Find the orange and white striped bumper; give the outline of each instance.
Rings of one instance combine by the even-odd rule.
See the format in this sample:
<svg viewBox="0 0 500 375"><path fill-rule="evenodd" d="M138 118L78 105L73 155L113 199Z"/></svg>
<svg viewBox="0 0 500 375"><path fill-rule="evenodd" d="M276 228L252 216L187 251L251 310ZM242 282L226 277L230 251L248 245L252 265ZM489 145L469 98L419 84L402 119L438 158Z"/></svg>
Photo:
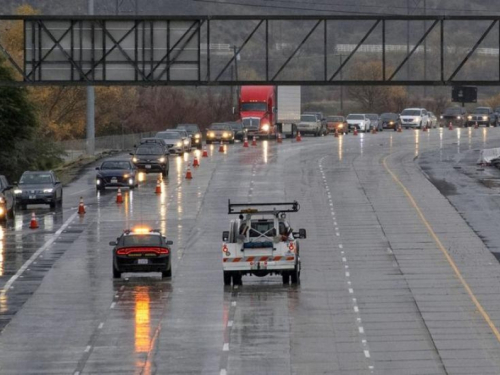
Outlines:
<svg viewBox="0 0 500 375"><path fill-rule="evenodd" d="M223 269L227 271L234 270L277 270L294 269L296 261L296 256L251 256L247 257L223 258Z"/></svg>

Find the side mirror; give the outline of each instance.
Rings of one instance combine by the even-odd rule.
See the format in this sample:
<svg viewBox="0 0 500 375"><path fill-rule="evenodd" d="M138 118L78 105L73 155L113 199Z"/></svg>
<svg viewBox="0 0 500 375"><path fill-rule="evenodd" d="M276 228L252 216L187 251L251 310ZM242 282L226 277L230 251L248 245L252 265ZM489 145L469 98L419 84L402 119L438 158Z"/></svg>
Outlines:
<svg viewBox="0 0 500 375"><path fill-rule="evenodd" d="M109 242L109 245L112 246L116 246L117 244L117 242L116 241L113 241Z"/></svg>
<svg viewBox="0 0 500 375"><path fill-rule="evenodd" d="M222 236L222 240L223 242L227 242L229 239L229 231L223 231Z"/></svg>
<svg viewBox="0 0 500 375"><path fill-rule="evenodd" d="M173 245L173 241L169 240L167 242L166 240L166 245L170 246Z"/></svg>
<svg viewBox="0 0 500 375"><path fill-rule="evenodd" d="M306 229L299 229L299 237L302 239L306 239L307 237Z"/></svg>
<svg viewBox="0 0 500 375"><path fill-rule="evenodd" d="M99 170L100 170L100 167L97 167L94 169Z"/></svg>
<svg viewBox="0 0 500 375"><path fill-rule="evenodd" d="M12 185L8 185L4 190L8 191L6 190L11 190L15 187Z"/></svg>
<svg viewBox="0 0 500 375"><path fill-rule="evenodd" d="M135 143L133 146L135 149L137 147Z"/></svg>
<svg viewBox="0 0 500 375"><path fill-rule="evenodd" d="M134 156L134 153L129 153L130 156Z"/></svg>

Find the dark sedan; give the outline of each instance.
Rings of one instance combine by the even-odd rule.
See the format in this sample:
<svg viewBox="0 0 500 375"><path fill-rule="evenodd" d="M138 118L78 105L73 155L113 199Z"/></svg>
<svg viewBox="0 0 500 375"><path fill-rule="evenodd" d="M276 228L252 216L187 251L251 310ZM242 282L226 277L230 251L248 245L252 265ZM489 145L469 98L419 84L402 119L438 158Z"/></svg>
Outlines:
<svg viewBox="0 0 500 375"><path fill-rule="evenodd" d="M169 157L168 155L169 151L164 147L154 143L152 144L141 144L131 155L133 156L132 161L137 170L147 173L162 173L163 176L167 176L169 172Z"/></svg>
<svg viewBox="0 0 500 375"><path fill-rule="evenodd" d="M385 129L393 129L395 132L400 125L401 125L401 121L399 115L400 114L392 113L382 113L380 117L379 123L381 123L382 128Z"/></svg>
<svg viewBox="0 0 500 375"><path fill-rule="evenodd" d="M15 197L14 193L13 186L9 184L5 176L0 175L0 221L5 221L9 218L14 218L15 214Z"/></svg>
<svg viewBox="0 0 500 375"><path fill-rule="evenodd" d="M138 228L133 230L127 230L118 238L116 242L110 242L110 246L113 246L113 278L120 278L122 273L127 272L161 272L162 277L171 277L172 270L171 265L171 249L172 241L168 241L163 237L159 231L155 231L143 228Z"/></svg>
<svg viewBox="0 0 500 375"><path fill-rule="evenodd" d="M96 179L96 186L97 190L105 190L106 187L126 187L133 189L137 186L136 173L134 166L130 161L124 160L107 160L102 163L100 167L96 167L97 172Z"/></svg>
<svg viewBox="0 0 500 375"><path fill-rule="evenodd" d="M53 172L49 171L44 172L40 171L28 171L23 173L17 187L14 191L16 195L16 204L20 206L22 209L26 209L28 204L48 204L51 208L55 208L58 203L62 205L63 195L62 185Z"/></svg>
<svg viewBox="0 0 500 375"><path fill-rule="evenodd" d="M178 124L176 127L177 130L182 130L186 131L191 138L191 145L196 148L201 149L202 147L202 133L198 125L196 124Z"/></svg>
<svg viewBox="0 0 500 375"><path fill-rule="evenodd" d="M228 123L234 132L235 136L235 139L238 140L243 141L247 133L247 132L246 128L244 128L242 123L240 122L230 122Z"/></svg>

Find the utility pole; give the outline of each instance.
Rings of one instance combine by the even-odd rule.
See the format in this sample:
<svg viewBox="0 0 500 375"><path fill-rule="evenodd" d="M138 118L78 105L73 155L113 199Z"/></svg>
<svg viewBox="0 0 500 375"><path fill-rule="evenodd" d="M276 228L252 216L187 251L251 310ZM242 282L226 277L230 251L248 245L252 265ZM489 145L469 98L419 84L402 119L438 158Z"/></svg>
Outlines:
<svg viewBox="0 0 500 375"><path fill-rule="evenodd" d="M95 91L93 86L87 86L87 97L86 120L86 153L89 155L95 155ZM94 0L88 0L88 15L94 15Z"/></svg>
<svg viewBox="0 0 500 375"><path fill-rule="evenodd" d="M340 88L340 111L343 116L344 105L343 104L343 86L341 83ZM343 60L343 55L341 54L339 54L340 65L338 66L342 66ZM342 82L343 78L343 69L341 69L340 72L340 79Z"/></svg>
<svg viewBox="0 0 500 375"><path fill-rule="evenodd" d="M236 45L233 45L234 63L234 72L235 80L237 81L239 80L238 69L238 62L239 54L237 54L237 49ZM239 86L236 86L236 93L237 103L237 107L239 107L240 94L240 90Z"/></svg>
<svg viewBox="0 0 500 375"><path fill-rule="evenodd" d="M424 80L427 80L427 36L424 40ZM424 16L427 15L427 10L426 3L427 5L427 0L423 0L424 12ZM427 96L427 86L424 86L424 98L428 97ZM424 32L428 31L427 30L427 23L424 19Z"/></svg>
<svg viewBox="0 0 500 375"><path fill-rule="evenodd" d="M409 55L410 51L410 22L408 19L407 24L407 56ZM407 63L406 61L407 67L407 80L410 80L410 59L408 59ZM407 14L409 17L410 13L410 1L412 0L407 0ZM408 86L407 91L408 96L409 98L410 89Z"/></svg>

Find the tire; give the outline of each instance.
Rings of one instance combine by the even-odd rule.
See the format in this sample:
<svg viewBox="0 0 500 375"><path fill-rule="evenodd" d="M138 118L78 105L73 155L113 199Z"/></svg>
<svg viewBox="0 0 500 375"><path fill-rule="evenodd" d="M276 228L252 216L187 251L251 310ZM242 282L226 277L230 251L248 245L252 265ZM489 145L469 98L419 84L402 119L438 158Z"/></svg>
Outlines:
<svg viewBox="0 0 500 375"><path fill-rule="evenodd" d="M422 122L420 122L419 129L422 129Z"/></svg>
<svg viewBox="0 0 500 375"><path fill-rule="evenodd" d="M294 284L300 284L300 272L298 263L297 262L293 271L292 270L290 275L291 279L291 283Z"/></svg>
<svg viewBox="0 0 500 375"><path fill-rule="evenodd" d="M206 143L207 145L211 144L211 141L208 141L207 139Z"/></svg>
<svg viewBox="0 0 500 375"><path fill-rule="evenodd" d="M121 272L114 267L114 264L113 266L113 277L114 279L118 279L121 278Z"/></svg>
<svg viewBox="0 0 500 375"><path fill-rule="evenodd" d="M290 276L289 272L285 271L282 274L282 280L284 285L288 285L290 280Z"/></svg>
<svg viewBox="0 0 500 375"><path fill-rule="evenodd" d="M15 217L15 210L16 206L17 205L13 204L11 210L8 211L6 216L11 219L14 219Z"/></svg>
<svg viewBox="0 0 500 375"><path fill-rule="evenodd" d="M238 285L242 285L242 275L237 273L233 273L232 276L233 285L235 286Z"/></svg>
<svg viewBox="0 0 500 375"><path fill-rule="evenodd" d="M21 204L21 206L20 204L21 210L27 210L27 204Z"/></svg>
<svg viewBox="0 0 500 375"><path fill-rule="evenodd" d="M51 209L57 208L56 207L56 205L57 203L58 202L54 201L49 204Z"/></svg>
<svg viewBox="0 0 500 375"><path fill-rule="evenodd" d="M165 271L161 272L162 276L162 278L171 278L172 274L172 272L171 268Z"/></svg>
<svg viewBox="0 0 500 375"><path fill-rule="evenodd" d="M98 191L102 191L100 192L105 191L105 187L101 185L97 186L96 189Z"/></svg>
<svg viewBox="0 0 500 375"><path fill-rule="evenodd" d="M168 170L170 169L166 168L163 170L162 171L162 176L164 177L168 176Z"/></svg>
<svg viewBox="0 0 500 375"><path fill-rule="evenodd" d="M223 271L223 275L224 285L226 286L230 286L231 284L231 273L228 271Z"/></svg>
<svg viewBox="0 0 500 375"><path fill-rule="evenodd" d="M234 144L235 142L234 138L233 140L229 141L230 144Z"/></svg>

